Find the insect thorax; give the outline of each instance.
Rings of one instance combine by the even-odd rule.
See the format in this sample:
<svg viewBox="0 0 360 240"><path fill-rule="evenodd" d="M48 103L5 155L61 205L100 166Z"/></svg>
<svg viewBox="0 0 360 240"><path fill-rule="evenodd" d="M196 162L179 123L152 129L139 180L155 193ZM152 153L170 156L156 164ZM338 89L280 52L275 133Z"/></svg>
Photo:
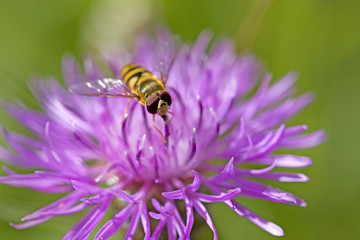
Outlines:
<svg viewBox="0 0 360 240"><path fill-rule="evenodd" d="M129 64L123 67L121 74L121 77L131 90L135 94L139 96L139 100L141 104L145 105L147 99L154 93L165 90L163 83L153 74L148 70L142 67L138 66L134 64Z"/></svg>

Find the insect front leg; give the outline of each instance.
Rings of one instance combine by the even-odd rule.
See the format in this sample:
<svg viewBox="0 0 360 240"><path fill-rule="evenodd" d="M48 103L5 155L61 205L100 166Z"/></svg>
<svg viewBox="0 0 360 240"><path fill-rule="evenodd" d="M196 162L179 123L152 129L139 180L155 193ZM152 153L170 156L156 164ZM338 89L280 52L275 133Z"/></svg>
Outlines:
<svg viewBox="0 0 360 240"><path fill-rule="evenodd" d="M158 128L157 127L155 122L155 118L156 114L153 114L153 125L154 127L158 132L161 136L164 143L165 143L166 145L167 141L164 136L163 132Z"/></svg>

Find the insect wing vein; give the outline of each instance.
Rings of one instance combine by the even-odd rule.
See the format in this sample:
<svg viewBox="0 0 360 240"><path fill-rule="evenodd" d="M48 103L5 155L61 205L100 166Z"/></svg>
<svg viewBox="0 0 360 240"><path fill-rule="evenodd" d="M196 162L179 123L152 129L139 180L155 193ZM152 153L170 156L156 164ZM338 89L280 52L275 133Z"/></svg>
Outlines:
<svg viewBox="0 0 360 240"><path fill-rule="evenodd" d="M131 92L121 79L103 78L105 79L99 79L92 81L82 82L72 85L69 87L69 91L75 93L83 95L112 95L116 96L127 95L131 95Z"/></svg>

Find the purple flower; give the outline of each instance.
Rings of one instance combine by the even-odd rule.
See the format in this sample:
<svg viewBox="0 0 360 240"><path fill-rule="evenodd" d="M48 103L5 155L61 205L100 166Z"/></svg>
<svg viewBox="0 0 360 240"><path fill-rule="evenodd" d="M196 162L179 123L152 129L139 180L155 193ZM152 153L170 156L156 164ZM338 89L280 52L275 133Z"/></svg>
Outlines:
<svg viewBox="0 0 360 240"><path fill-rule="evenodd" d="M175 117L170 125L165 125L166 145L152 125L152 117L135 99L131 103L127 115L120 125L128 99L116 98L88 97L70 93L53 79L35 82L31 89L42 105L44 112L31 110L17 104L6 104L5 107L10 114L34 133L36 139L3 130L3 134L12 149L0 148L1 157L8 163L24 168L36 169L32 174L18 174L5 167L8 176L0 176L0 182L17 187L25 187L45 193L66 193L62 198L41 209L24 217L21 224L10 224L17 229L32 227L56 216L72 214L87 209L87 213L62 239L86 239L103 218L110 205L116 205L117 214L105 223L97 233L95 239L107 239L129 221L124 239L130 239L139 234L146 239L158 239L162 234L171 239L189 239L196 214L203 218L218 239L216 228L207 210L208 203L222 202L240 216L248 219L269 233L279 236L284 234L280 227L259 217L236 200L237 195L304 207L307 203L294 195L261 182L262 179L284 182L302 182L310 180L303 174L276 171L276 167L287 168L302 168L311 165L311 159L303 156L273 153L279 149L294 149L314 147L325 140L324 131L305 133L307 125L285 126L284 122L293 116L312 101L312 95L307 93L293 98L296 75L291 73L272 83L270 74L263 75L256 59L252 56L239 56L235 54L232 43L227 40L217 41L206 54L212 36L206 32L202 33L193 46L181 46L175 55L175 41L171 34L162 32L153 39L146 35L138 38L133 55L129 54L106 56L107 72L91 59L85 59L83 71L72 58L65 58L63 64L64 78L68 86L79 82L119 76L122 66L128 62L134 62L159 74L156 64L159 59L166 65L168 58L176 55L166 86L173 98L172 111ZM163 128L165 123L158 117L156 125Z"/></svg>

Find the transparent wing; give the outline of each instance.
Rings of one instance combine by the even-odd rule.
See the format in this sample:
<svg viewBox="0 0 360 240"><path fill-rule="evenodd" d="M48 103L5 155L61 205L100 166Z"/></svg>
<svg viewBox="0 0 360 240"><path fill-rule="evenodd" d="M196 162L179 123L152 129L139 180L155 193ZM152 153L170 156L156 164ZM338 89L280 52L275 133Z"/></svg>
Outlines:
<svg viewBox="0 0 360 240"><path fill-rule="evenodd" d="M158 47L153 60L154 66L154 68L158 70L160 73L163 84L166 85L167 80L169 75L169 73L173 65L177 55L178 49L178 42L176 38L175 39L168 36L159 36L157 40L157 43Z"/></svg>
<svg viewBox="0 0 360 240"><path fill-rule="evenodd" d="M137 98L137 95L133 94L131 91L123 81L119 79L106 78L102 79L98 79L93 81L82 82L72 85L68 88L70 92L82 95L93 96L116 97Z"/></svg>

